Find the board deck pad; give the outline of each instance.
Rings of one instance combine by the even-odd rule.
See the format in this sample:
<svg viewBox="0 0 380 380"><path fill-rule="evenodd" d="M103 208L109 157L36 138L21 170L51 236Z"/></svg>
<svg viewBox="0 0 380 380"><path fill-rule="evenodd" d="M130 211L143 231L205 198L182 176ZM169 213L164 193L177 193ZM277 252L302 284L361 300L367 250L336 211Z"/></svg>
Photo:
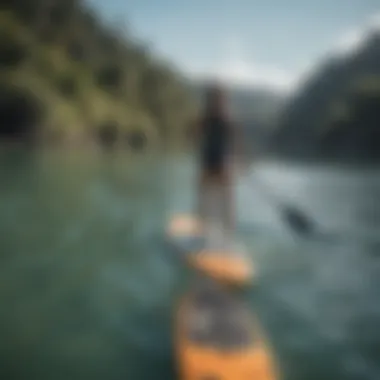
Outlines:
<svg viewBox="0 0 380 380"><path fill-rule="evenodd" d="M179 214L172 217L168 226L167 234L169 239L181 256L185 258L191 265L221 280L226 281L245 283L250 282L253 274L253 266L249 256L245 248L233 238L223 233L222 229L215 225L203 223L200 219L193 215L185 214Z"/></svg>
<svg viewBox="0 0 380 380"><path fill-rule="evenodd" d="M255 344L252 334L251 321L248 310L238 303L235 298L228 294L214 289L200 289L192 295L194 296L188 306L188 313L185 317L185 325L187 338L193 342L201 344L206 344L226 351Z"/></svg>
<svg viewBox="0 0 380 380"><path fill-rule="evenodd" d="M277 371L274 358L261 329L258 321L246 305L224 290L210 287L206 288L202 286L188 294L182 301L178 310L176 328L177 350L180 378L184 380L197 380L205 378L215 379L238 380L254 379L259 380L277 380Z"/></svg>

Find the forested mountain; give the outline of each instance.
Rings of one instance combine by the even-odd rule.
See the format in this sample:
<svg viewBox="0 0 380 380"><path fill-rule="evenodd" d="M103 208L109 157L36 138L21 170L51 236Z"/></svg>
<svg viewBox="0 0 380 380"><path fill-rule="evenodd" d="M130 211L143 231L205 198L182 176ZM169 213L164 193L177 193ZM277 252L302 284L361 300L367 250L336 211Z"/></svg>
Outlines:
<svg viewBox="0 0 380 380"><path fill-rule="evenodd" d="M26 137L50 142L83 141L94 138L113 143L122 143L139 140L130 137L138 135L145 140L169 144L181 141L194 111L194 102L186 80L174 67L154 56L144 44L136 42L136 36L124 27L105 24L96 13L80 0L3 0L0 9L0 136L4 137L22 138Z"/></svg>
<svg viewBox="0 0 380 380"><path fill-rule="evenodd" d="M202 96L202 83L192 82L170 64L157 57L124 26L107 24L81 0L2 0L0 12L0 138L27 138L32 140L62 143L96 141L106 142L110 144L139 146L147 142L157 146L167 146L186 143L187 132ZM248 146L267 136L273 129L272 150L286 157L366 160L380 158L379 116L380 104L380 34L378 30L371 30L358 48L349 55L330 57L291 99L270 89L253 89L230 86L229 91L233 114L246 131Z"/></svg>
<svg viewBox="0 0 380 380"><path fill-rule="evenodd" d="M307 81L303 87L289 102L282 113L279 125L273 137L273 150L281 155L294 158L309 158L359 161L380 160L380 31L373 29L367 33L362 42L356 49L348 54L332 57Z"/></svg>

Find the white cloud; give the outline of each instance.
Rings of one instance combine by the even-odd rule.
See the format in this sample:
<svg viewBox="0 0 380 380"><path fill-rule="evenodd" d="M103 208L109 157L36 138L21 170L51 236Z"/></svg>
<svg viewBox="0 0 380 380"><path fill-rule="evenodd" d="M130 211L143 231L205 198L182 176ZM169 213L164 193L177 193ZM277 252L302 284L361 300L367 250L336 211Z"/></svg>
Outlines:
<svg viewBox="0 0 380 380"><path fill-rule="evenodd" d="M341 55L349 54L355 50L361 45L363 37L361 29L354 29L345 33L338 38L335 44L332 49L332 52Z"/></svg>
<svg viewBox="0 0 380 380"><path fill-rule="evenodd" d="M278 67L270 65L261 64L249 61L239 57L240 56L231 56L229 59L216 66L214 70L214 75L228 82L236 83L242 85L266 86L273 87L283 90L287 90L291 88L295 80L294 76Z"/></svg>
<svg viewBox="0 0 380 380"><path fill-rule="evenodd" d="M295 82L296 76L274 65L261 64L253 60L246 57L245 53L246 49L243 48L242 40L235 37L228 37L224 42L223 47L224 53L219 61L207 68L203 67L201 68L193 66L189 71L194 77L203 78L217 79L228 84L236 84L242 86L272 87L283 91L287 91L291 89Z"/></svg>
<svg viewBox="0 0 380 380"><path fill-rule="evenodd" d="M331 53L341 55L349 55L355 52L363 43L367 39L368 34L376 30L380 30L380 13L379 13L372 16L362 25L347 31L337 38L336 42L332 45Z"/></svg>

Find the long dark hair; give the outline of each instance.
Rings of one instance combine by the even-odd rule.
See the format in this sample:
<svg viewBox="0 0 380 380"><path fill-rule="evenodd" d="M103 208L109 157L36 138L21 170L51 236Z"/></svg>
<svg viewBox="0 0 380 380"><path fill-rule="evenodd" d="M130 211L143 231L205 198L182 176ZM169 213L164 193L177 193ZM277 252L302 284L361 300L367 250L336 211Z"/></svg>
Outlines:
<svg viewBox="0 0 380 380"><path fill-rule="evenodd" d="M223 119L227 119L228 115L227 114L227 103L226 94L222 86L218 83L211 83L206 87L205 94L205 103L204 107L203 116L205 118L215 117L219 117Z"/></svg>

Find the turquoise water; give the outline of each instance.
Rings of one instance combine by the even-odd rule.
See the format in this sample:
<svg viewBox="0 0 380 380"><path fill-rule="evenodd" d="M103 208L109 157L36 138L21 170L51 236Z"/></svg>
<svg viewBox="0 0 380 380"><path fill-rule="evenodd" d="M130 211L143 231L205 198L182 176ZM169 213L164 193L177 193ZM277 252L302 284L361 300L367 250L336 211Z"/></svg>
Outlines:
<svg viewBox="0 0 380 380"><path fill-rule="evenodd" d="M171 328L175 301L186 289L190 274L174 260L164 240L164 228L170 212L191 210L194 203L194 167L188 157L135 156L119 153L56 151L23 152L8 150L0 154L0 378L9 379L166 379L175 379ZM252 253L261 277L258 287L250 290L246 297L252 309L259 315L273 346L285 379L375 379L379 374L377 357L380 339L377 333L379 310L374 307L379 275L377 253L379 244L370 231L377 228L371 216L367 228L355 237L348 229L359 231L355 226L357 210L352 208L352 199L356 199L358 191L366 191L366 200L378 192L376 175L368 174L371 187L355 190L364 181L355 174L349 181L346 173L339 173L341 185L345 181L352 213L351 224L346 223L349 216L333 211L333 206L342 207L330 194L342 201L342 194L330 183L337 176L315 170L317 179L308 177L299 169L294 171L271 166L260 169L260 176L302 205L329 229L340 229L340 238L296 240L278 220L275 210L256 194L247 177L239 179L236 191L243 238ZM360 200L357 208L366 214L368 205ZM324 212L320 204L328 205Z"/></svg>

